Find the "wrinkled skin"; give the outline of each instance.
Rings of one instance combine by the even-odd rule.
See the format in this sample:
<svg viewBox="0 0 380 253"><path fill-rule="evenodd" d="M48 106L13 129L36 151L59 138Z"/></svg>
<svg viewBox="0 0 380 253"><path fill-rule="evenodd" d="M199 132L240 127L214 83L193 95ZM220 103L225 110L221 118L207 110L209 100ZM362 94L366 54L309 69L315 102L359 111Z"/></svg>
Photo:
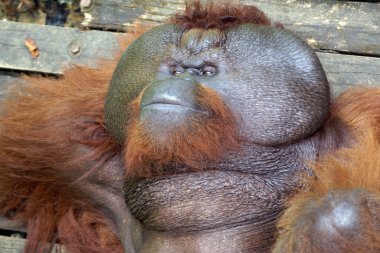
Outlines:
<svg viewBox="0 0 380 253"><path fill-rule="evenodd" d="M329 103L329 89L326 78L318 59L309 47L285 30L249 24L243 24L225 31L194 29L185 32L174 25L163 25L146 33L129 47L116 68L106 102L106 122L108 130L123 144L128 136L127 126L131 116L127 113L129 103L141 94L139 120L158 143L164 142L171 131L184 125L189 117L208 117L207 113L199 109L196 98L199 85L210 88L217 92L238 120L238 134L243 142L240 151L226 152L220 161L209 164L200 171L194 171L181 164L166 167L167 174L151 178L127 180L124 185L124 193L127 205L137 222L134 237L135 252L268 252L274 241L275 223L284 207L285 198L301 186L300 175L311 173L305 164L305 160L314 160L318 154L322 134L317 131L326 120ZM333 140L328 145L335 146L339 140Z"/></svg>

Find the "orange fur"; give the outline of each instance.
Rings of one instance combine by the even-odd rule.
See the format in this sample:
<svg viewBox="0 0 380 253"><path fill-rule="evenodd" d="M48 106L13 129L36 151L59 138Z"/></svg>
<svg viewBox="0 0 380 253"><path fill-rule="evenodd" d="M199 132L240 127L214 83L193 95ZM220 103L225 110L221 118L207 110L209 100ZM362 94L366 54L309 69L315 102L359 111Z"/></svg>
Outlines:
<svg viewBox="0 0 380 253"><path fill-rule="evenodd" d="M89 252L122 252L123 250L117 237L110 229L110 223L89 199L76 186L88 184L87 179L102 173L103 169L110 159L121 150L104 128L104 102L110 80L118 59L114 60L102 62L97 69L75 67L65 72L65 77L59 78L24 77L24 82L13 88L2 102L0 121L0 214L5 215L16 222L25 222L28 228L26 252L45 252L55 241L64 244L70 253ZM141 29L134 32L132 36L124 38L118 56L136 36L143 33ZM117 168L123 172L124 168Z"/></svg>
<svg viewBox="0 0 380 253"><path fill-rule="evenodd" d="M325 243L331 238L316 238L313 231L318 208L322 208L323 202L328 193L363 189L368 194L367 203L369 211L363 213L360 231L356 232L355 238L345 237L339 237L336 245L345 252L378 252L380 248L380 156L380 88L369 88L359 87L347 91L335 100L331 109L331 118L340 119L349 129L350 134L354 140L351 147L344 148L332 153L328 153L313 165L315 173L315 178L310 180L310 186L305 190L295 195L288 203L288 208L278 224L280 235L273 253L285 252L316 253L322 252L320 246L331 249L335 246Z"/></svg>
<svg viewBox="0 0 380 253"><path fill-rule="evenodd" d="M23 220L27 222L28 234L27 252L41 252L48 247L48 242L52 242L56 232L59 240L72 252L102 252L103 245L99 245L98 226L101 231L106 228L106 222L97 211L91 207L91 203L75 189L73 182L84 174L88 173L88 161L94 164L90 170L100 169L116 152L117 146L108 135L103 125L103 103L114 64L109 63L103 70L87 69L79 67L68 71L63 79L24 78L27 84L16 88L2 104L0 148L0 214L12 214L11 218L15 220ZM93 225L89 226L83 226L86 222L83 217L94 217ZM71 234L73 228L80 229L74 238ZM75 245L82 245L83 248L77 249Z"/></svg>
<svg viewBox="0 0 380 253"><path fill-rule="evenodd" d="M347 125L352 133L352 135L358 138L367 130L370 125L375 127L380 126L380 88L375 87L371 88L367 87L355 87L345 92L336 99L332 105L330 112L333 117L338 118L343 121L343 123ZM380 131L377 134L380 141Z"/></svg>
<svg viewBox="0 0 380 253"><path fill-rule="evenodd" d="M149 132L145 131L143 122L132 121L128 130L129 135L126 143L125 158L127 165L127 170L128 176L146 177L163 172L163 167L169 163L177 163L198 170L205 166L205 164L218 161L227 150L233 150L239 148L239 143L236 132L236 122L231 112L224 104L215 91L201 86L197 96L199 105L209 112L208 118L197 117L193 117L182 127L173 131L164 143L156 143L156 136L150 136ZM138 97L131 105L132 119L139 119L140 112L139 107L140 98Z"/></svg>
<svg viewBox="0 0 380 253"><path fill-rule="evenodd" d="M254 6L245 6L237 4L232 4L226 1L209 1L207 5L202 5L199 0L187 3L184 14L178 14L171 19L170 22L178 25L187 30L194 28L209 29L216 29L223 30L233 26L245 23L249 23L263 25L271 25L271 22L261 10Z"/></svg>
<svg viewBox="0 0 380 253"><path fill-rule="evenodd" d="M277 253L284 252L314 253L325 252L320 250L320 247L331 249L335 246L326 244L329 239L314 236L314 230L316 223L317 214L322 207L324 203L325 196L331 192L336 192L362 189L368 192L366 203L371 207L368 212L362 212L362 221L355 237L338 237L336 243L343 252L361 253L368 252L378 252L380 249L380 231L379 229L380 223L380 145L375 132L369 126L366 131L362 132L362 136L359 142L352 147L339 150L326 156L320 161L314 165L315 179L311 181L310 188L294 196L288 204L289 207L278 223L280 234L274 252ZM365 209L370 207L362 207Z"/></svg>

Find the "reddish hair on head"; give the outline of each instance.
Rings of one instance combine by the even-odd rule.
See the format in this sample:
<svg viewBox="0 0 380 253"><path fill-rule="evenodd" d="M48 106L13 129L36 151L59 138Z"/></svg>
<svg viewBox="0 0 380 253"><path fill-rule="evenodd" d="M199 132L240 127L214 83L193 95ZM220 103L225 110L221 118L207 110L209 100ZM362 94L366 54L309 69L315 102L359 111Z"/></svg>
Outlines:
<svg viewBox="0 0 380 253"><path fill-rule="evenodd" d="M229 3L223 2L211 1L203 6L198 0L187 3L184 13L175 15L169 22L170 23L176 24L187 30L194 28L209 29L219 29L223 30L240 24L249 23L269 26L272 24L269 18L260 10L254 6L232 5Z"/></svg>

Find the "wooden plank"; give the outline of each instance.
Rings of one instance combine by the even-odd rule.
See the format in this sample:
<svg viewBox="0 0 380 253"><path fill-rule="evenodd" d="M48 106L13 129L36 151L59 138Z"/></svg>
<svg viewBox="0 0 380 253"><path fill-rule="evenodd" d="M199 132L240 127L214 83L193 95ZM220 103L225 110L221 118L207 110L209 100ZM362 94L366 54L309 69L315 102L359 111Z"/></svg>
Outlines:
<svg viewBox="0 0 380 253"><path fill-rule="evenodd" d="M25 253L24 248L26 239L24 239L27 232L25 228L20 224L16 224L12 222L6 218L0 216L0 233L1 231L0 240L0 253ZM61 247L62 251L57 251L60 247L60 245L55 245L51 252L54 253L60 252L65 253L65 250ZM3 78L0 76L0 80Z"/></svg>
<svg viewBox="0 0 380 253"><path fill-rule="evenodd" d="M333 50L358 54L380 56L380 3L374 3L335 1L315 0L317 1L278 0L274 1L259 0L253 1L241 1L248 4L253 3L264 11L271 18L280 22L288 29L293 31L315 48L322 49Z"/></svg>
<svg viewBox="0 0 380 253"><path fill-rule="evenodd" d="M327 77L332 89L332 95L336 96L340 94L344 91L353 86L363 85L364 86L376 86L380 87L380 58L370 57L357 56L338 54L324 53L318 52L317 54L326 73Z"/></svg>
<svg viewBox="0 0 380 253"><path fill-rule="evenodd" d="M25 243L25 239L10 237L0 236L0 252L9 253L22 253L25 251L23 251Z"/></svg>
<svg viewBox="0 0 380 253"><path fill-rule="evenodd" d="M93 8L87 11L85 10L85 18L82 24L86 27L101 29L106 29L119 30L123 31L134 24L136 20L146 23L152 23L156 24L164 22L168 18L179 11L184 9L185 4L185 0L167 0L161 1L157 0L145 1L121 0L112 0L108 1L96 1Z"/></svg>
<svg viewBox="0 0 380 253"><path fill-rule="evenodd" d="M82 31L72 28L67 28L20 23L0 21L0 50L1 54L0 61L0 68L17 70L30 71L58 74L62 74L67 66L73 64L94 66L98 58L109 59L112 57L112 53L118 48L118 36L113 33L96 31ZM33 58L25 46L23 41L27 38L31 38L37 44L40 54L38 58Z"/></svg>
<svg viewBox="0 0 380 253"><path fill-rule="evenodd" d="M2 216L0 216L0 229L6 231L12 231L15 233L26 233L26 229L25 224L16 223ZM0 78L1 80L1 75Z"/></svg>
<svg viewBox="0 0 380 253"><path fill-rule="evenodd" d="M348 52L352 52L356 54L380 56L380 4L378 3L316 0L312 1L290 0L242 0L241 3L249 5L255 5L262 9L267 15L275 21L283 23L286 28L293 31L315 48ZM146 22L160 23L164 21L172 15L184 9L185 0L143 1L107 0L109 1L96 1L94 8L87 13L83 25L87 27L93 27L105 29L122 30L127 29L137 21Z"/></svg>

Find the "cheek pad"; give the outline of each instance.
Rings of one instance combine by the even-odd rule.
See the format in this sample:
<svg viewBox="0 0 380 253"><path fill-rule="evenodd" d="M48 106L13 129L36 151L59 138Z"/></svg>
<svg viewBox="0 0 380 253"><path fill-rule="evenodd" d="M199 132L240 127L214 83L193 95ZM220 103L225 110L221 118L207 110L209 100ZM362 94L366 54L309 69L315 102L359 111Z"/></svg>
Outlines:
<svg viewBox="0 0 380 253"><path fill-rule="evenodd" d="M330 95L329 86L325 74L317 57L309 46L287 31L276 28L253 25L241 25L228 31L227 35L228 39L226 43L226 54L230 62L234 63L231 67L235 80L227 75L226 80L231 90L228 97L233 110L238 113L241 119L242 130L245 138L266 145L276 145L293 142L309 135L316 131L324 122L329 108Z"/></svg>
<svg viewBox="0 0 380 253"><path fill-rule="evenodd" d="M126 133L125 129L128 123L128 106L140 93L144 88L156 78L157 73L160 63L166 58L168 45L175 43L179 40L180 32L178 28L174 25L163 25L152 29L144 34L130 45L121 58L113 74L105 104L105 121L107 130L121 143L124 142Z"/></svg>

